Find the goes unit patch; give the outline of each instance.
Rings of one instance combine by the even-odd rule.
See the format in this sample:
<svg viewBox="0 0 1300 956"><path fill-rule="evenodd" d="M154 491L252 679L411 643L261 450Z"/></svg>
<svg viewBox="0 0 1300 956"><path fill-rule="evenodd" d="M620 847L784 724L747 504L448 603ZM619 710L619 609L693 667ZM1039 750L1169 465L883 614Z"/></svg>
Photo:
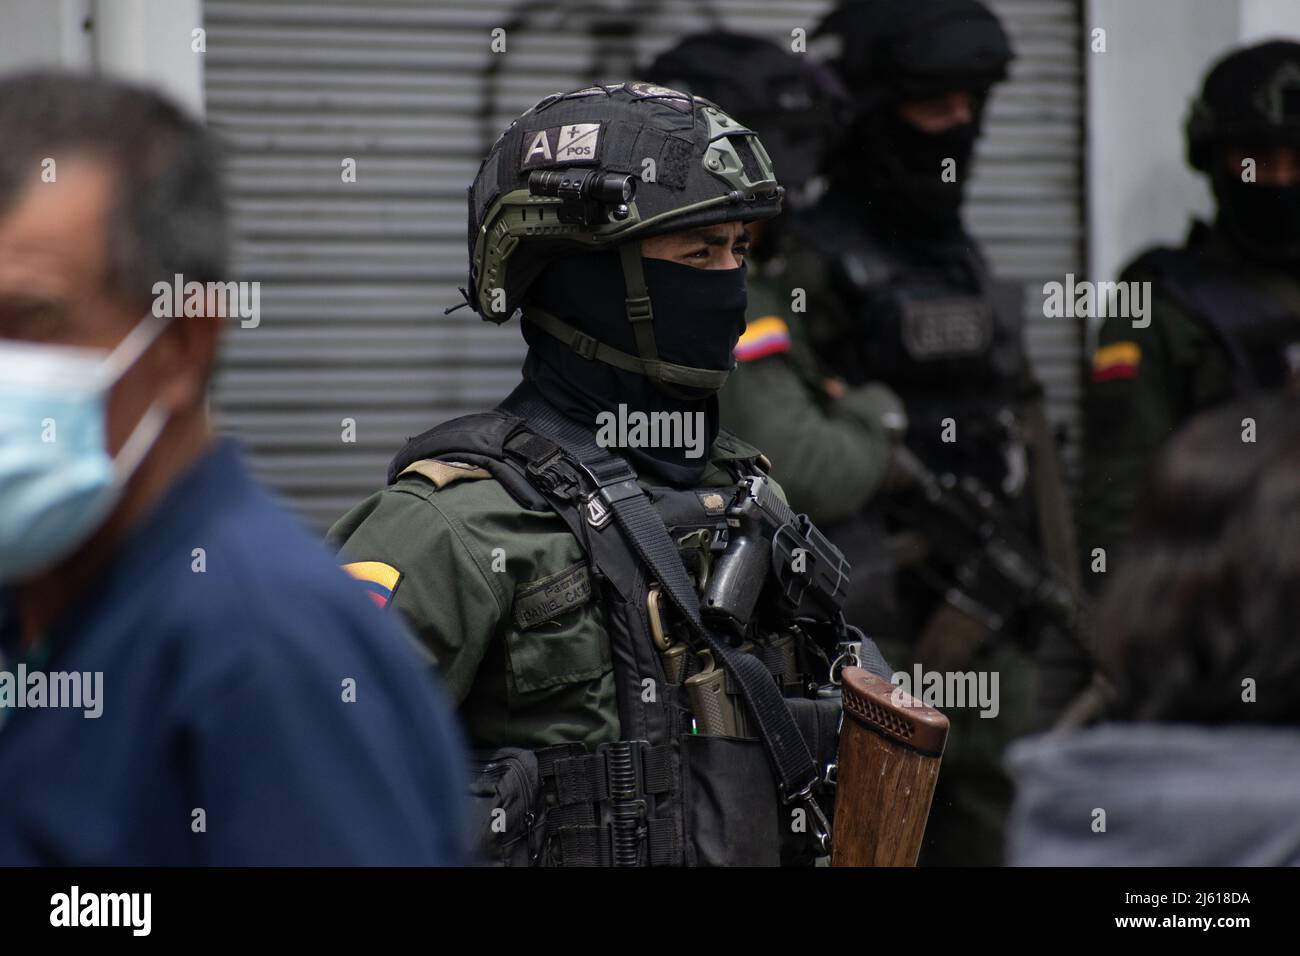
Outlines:
<svg viewBox="0 0 1300 956"><path fill-rule="evenodd" d="M372 601L380 608L385 608L390 605L394 594L402 578L402 573L395 568L382 562L372 561L364 561L342 565L344 570L363 585Z"/></svg>

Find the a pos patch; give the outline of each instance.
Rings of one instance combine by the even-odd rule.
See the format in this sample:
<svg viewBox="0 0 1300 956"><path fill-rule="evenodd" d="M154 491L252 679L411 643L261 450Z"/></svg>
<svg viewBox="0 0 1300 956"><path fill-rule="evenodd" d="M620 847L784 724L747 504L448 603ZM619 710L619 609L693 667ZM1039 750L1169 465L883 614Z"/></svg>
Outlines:
<svg viewBox="0 0 1300 956"><path fill-rule="evenodd" d="M600 155L602 122L567 125L525 132L523 136L520 169L551 166L567 166L598 163Z"/></svg>
<svg viewBox="0 0 1300 956"><path fill-rule="evenodd" d="M372 561L344 564L343 569L362 584L372 601L380 608L388 607L403 575L397 569L385 563Z"/></svg>

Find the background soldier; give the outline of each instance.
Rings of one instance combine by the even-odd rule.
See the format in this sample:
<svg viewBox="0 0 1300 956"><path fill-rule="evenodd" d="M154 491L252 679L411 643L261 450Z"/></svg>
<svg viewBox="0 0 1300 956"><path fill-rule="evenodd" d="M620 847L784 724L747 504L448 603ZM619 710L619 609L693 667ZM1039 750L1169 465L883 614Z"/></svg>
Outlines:
<svg viewBox="0 0 1300 956"><path fill-rule="evenodd" d="M825 685L830 655L853 633L833 624L844 583L839 553L783 504L757 450L720 429L716 393L728 373L745 314L745 223L778 213L782 193L759 138L711 103L658 86L631 82L548 96L511 125L489 152L470 191L470 307L497 323L519 311L529 348L522 383L496 411L455 420L411 440L392 462L389 486L340 519L330 534L381 601L397 605L438 662L482 759L476 785L480 840L495 862L572 864L760 864L811 859L822 810L818 774L834 757L838 702ZM707 436L703 455L626 439L615 452L597 442L599 418L611 412L693 416ZM805 554L806 566L774 560L776 525ZM864 653L881 673L885 666L869 641Z"/></svg>
<svg viewBox="0 0 1300 956"><path fill-rule="evenodd" d="M760 133L786 188L782 217L749 225L752 238L748 283L747 327L735 349L736 367L719 396L722 419L728 429L765 449L792 507L814 519L849 556L853 569L846 609L849 619L870 622L871 628L889 631L894 620L894 566L881 511L866 507L886 480L893 446L907 425L899 397L877 381L850 387L824 369L809 345L803 318L806 290L796 291L788 273L784 233L793 211L807 208L825 181L817 175L849 106L847 93L835 74L809 57L789 53L767 40L718 32L691 36L658 57L645 71L650 80L712 99ZM792 304L795 294L803 299L797 312Z"/></svg>
<svg viewBox="0 0 1300 956"><path fill-rule="evenodd" d="M997 291L977 244L962 226L961 204L990 89L1005 76L1013 52L998 19L976 0L939 0L927 4L880 0L838 7L817 31L839 39L842 49L832 64L853 98L853 114L827 160L828 188L815 207L794 219L787 272L789 285L807 290L809 339L827 369L853 386L880 379L901 395L906 411L908 461L922 460L920 507L898 511L891 503L891 527L912 533L900 537L896 619L869 620L892 656L933 670L997 672L1000 680L1000 714L980 719L974 709L954 710L952 734L922 862L988 864L1000 861L1002 824L1012 791L999 759L1006 741L1034 727L1037 686L1029 649L1045 629L1034 610L1033 588L1006 587L1005 575L981 554L968 564L965 549L948 552L949 536L966 517L975 536L988 515L998 514L1000 541L1018 540L1019 567L1045 567L1038 548L1044 546L1067 571L1075 558L1053 444L1041 412L1041 390L1028 365L1016 310L995 308ZM932 492L964 490L980 486L934 521ZM1070 604L1069 586L1052 584L1058 605ZM1037 570L1031 575L1040 583L1051 575ZM932 473L951 476L943 486ZM1075 687L1058 691L1065 700Z"/></svg>
<svg viewBox="0 0 1300 956"><path fill-rule="evenodd" d="M1138 329L1129 317L1111 316L1103 323L1086 398L1085 469L1079 516L1083 562L1094 571L1097 548L1102 548L1112 571L1126 541L1135 503L1151 463L1165 441L1193 414L1245 393L1283 387L1300 368L1300 43L1275 41L1231 53L1209 72L1186 125L1189 163L1209 177L1219 210L1214 224L1195 221L1182 248L1157 248L1141 255L1123 272L1122 281L1152 282L1148 326ZM1106 579L1096 572L1087 576L1094 587Z"/></svg>
<svg viewBox="0 0 1300 956"><path fill-rule="evenodd" d="M890 391L876 384L850 389L824 375L806 343L800 314L792 306L792 291L786 276L781 231L792 210L806 206L814 178L833 135L836 119L847 105L844 90L832 73L807 57L791 54L768 40L719 32L691 36L659 56L644 72L650 80L702 96L717 103L759 132L786 189L783 218L749 225L752 238L749 264L747 326L735 351L737 366L720 395L723 422L730 430L763 447L792 506L826 527L858 515L884 479L891 445L889 412L901 415L901 407Z"/></svg>

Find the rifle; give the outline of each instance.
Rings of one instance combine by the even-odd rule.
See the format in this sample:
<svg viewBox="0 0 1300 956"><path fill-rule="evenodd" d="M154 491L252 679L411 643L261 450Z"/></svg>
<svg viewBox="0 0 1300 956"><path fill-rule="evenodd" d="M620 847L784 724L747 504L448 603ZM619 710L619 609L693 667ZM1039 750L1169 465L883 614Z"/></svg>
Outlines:
<svg viewBox="0 0 1300 956"><path fill-rule="evenodd" d="M929 624L918 645L918 657L929 665L940 645L963 645L956 657L963 657L989 634L999 632L1008 620L1021 611L1034 610L1066 633L1078 637L1081 608L1077 593L1064 576L1018 528L999 506L994 495L974 477L932 473L905 445L895 446L895 464L911 482L911 490L888 498L887 511L926 541L926 557L916 565L917 574L944 598L945 608ZM953 654L939 651L940 657L953 658Z"/></svg>

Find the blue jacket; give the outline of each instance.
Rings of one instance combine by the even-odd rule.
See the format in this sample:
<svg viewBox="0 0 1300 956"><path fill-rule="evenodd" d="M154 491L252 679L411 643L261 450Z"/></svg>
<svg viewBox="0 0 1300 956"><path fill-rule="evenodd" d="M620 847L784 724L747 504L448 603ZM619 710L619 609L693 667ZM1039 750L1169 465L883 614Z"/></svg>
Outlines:
<svg viewBox="0 0 1300 956"><path fill-rule="evenodd" d="M12 609L0 605L1 672L29 671L103 673L99 717L87 717L85 708L0 710L0 864L464 864L462 754L459 732L438 684L407 638L304 530L249 477L232 442L220 442L184 475L120 547L100 577L23 661L19 659Z"/></svg>

